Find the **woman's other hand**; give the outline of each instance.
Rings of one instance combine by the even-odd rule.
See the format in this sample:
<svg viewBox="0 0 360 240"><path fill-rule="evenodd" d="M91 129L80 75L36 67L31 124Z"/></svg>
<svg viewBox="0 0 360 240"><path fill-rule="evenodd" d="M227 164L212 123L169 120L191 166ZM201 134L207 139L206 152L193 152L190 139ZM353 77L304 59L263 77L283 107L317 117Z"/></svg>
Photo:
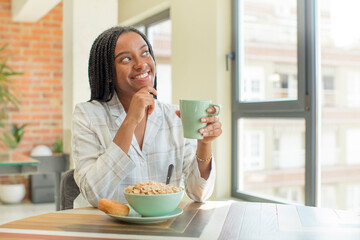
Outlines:
<svg viewBox="0 0 360 240"><path fill-rule="evenodd" d="M218 116L209 116L205 117L202 117L200 122L208 124L203 128L199 129L199 131L202 135L204 138L202 139L197 140L202 143L210 143L222 134L222 125L220 121ZM217 111L215 107L211 107L207 109L207 112L213 114Z"/></svg>

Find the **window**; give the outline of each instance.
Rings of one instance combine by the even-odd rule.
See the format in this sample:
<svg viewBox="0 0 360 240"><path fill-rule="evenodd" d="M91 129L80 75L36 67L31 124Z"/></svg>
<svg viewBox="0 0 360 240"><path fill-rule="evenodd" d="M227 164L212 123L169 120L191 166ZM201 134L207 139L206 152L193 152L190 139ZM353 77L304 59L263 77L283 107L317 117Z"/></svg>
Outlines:
<svg viewBox="0 0 360 240"><path fill-rule="evenodd" d="M326 205L329 208L337 208L337 196L336 191L337 187L336 185L324 184L321 189L322 193L322 205Z"/></svg>
<svg viewBox="0 0 360 240"><path fill-rule="evenodd" d="M232 116L233 139L232 196L249 201L292 202L314 206L330 207L342 209L358 209L360 205L354 201L360 200L360 166L358 140L360 136L360 72L359 68L360 56L360 30L353 24L360 20L360 16L357 12L360 2L353 0L234 0L234 28L233 49L235 56L232 67L233 71Z"/></svg>
<svg viewBox="0 0 360 240"><path fill-rule="evenodd" d="M320 54L319 56L321 76L323 80L323 86L318 94L323 101L319 110L321 115L320 120L321 128L321 149L319 161L321 165L321 178L320 185L322 189L332 184L331 196L321 196L322 207L331 207L341 209L359 209L360 205L360 181L359 177L360 169L360 150L358 142L360 138L360 71L358 66L360 58L360 30L353 24L360 20L360 16L355 9L360 7L360 2L353 0L335 1L337 0L318 0L318 8L320 13L318 17L319 25L319 46ZM337 202L332 202L334 197ZM328 190L324 191L330 195Z"/></svg>
<svg viewBox="0 0 360 240"><path fill-rule="evenodd" d="M250 170L248 171L256 170L260 170L264 168L264 150L263 152L264 144L264 136L263 132L255 130L249 130L251 129L247 130L244 131L247 131L243 134L244 138L244 141L243 141L246 146L244 146L243 156L244 170Z"/></svg>
<svg viewBox="0 0 360 240"><path fill-rule="evenodd" d="M357 184L349 184L346 189L346 202L347 200L346 207L347 209L352 210L358 211L360 208L360 184L356 185Z"/></svg>
<svg viewBox="0 0 360 240"><path fill-rule="evenodd" d="M352 108L359 108L360 106L360 72L348 72L347 75L347 81L346 86L347 84L347 107Z"/></svg>
<svg viewBox="0 0 360 240"><path fill-rule="evenodd" d="M347 145L346 152L346 160L347 164L352 165L360 165L360 150L358 142L360 138L360 128L356 129L351 128L346 130L346 147Z"/></svg>
<svg viewBox="0 0 360 240"><path fill-rule="evenodd" d="M264 97L265 91L264 93L264 88L265 78L263 69L259 67L250 67L250 66L245 70L244 77L244 82L243 95L247 97L245 98L248 100L256 100L261 99Z"/></svg>
<svg viewBox="0 0 360 240"><path fill-rule="evenodd" d="M338 142L339 136L337 135L337 131L338 131L337 127L331 125L326 127L327 128L322 130L322 143L321 147L322 153L322 165L325 166L335 166L335 165L340 163L340 151L338 146Z"/></svg>
<svg viewBox="0 0 360 240"><path fill-rule="evenodd" d="M291 0L287 1L279 0L273 2L260 0L246 0L238 2L242 4L243 12L241 25L244 28L241 29L242 47L243 54L241 66L243 74L239 84L241 101L270 101L276 99L280 99L284 100L291 99L296 99L297 92L289 88L296 88L297 83L297 79L292 76L297 76L296 57L297 53L296 26L296 4L295 0ZM256 95L250 90L249 85L256 85L259 89ZM275 57L274 52L280 52ZM288 94L289 91L295 94ZM290 89L283 91L280 89Z"/></svg>
<svg viewBox="0 0 360 240"><path fill-rule="evenodd" d="M233 196L250 200L287 201L294 201L300 203L305 203L305 139L306 114L304 110L305 106L305 81L303 69L304 59L298 59L304 55L298 56L298 48L302 46L304 40L298 38L298 29L303 23L298 21L298 12L304 14L304 9L298 10L297 0L236 0L237 17L238 21L234 26L238 26L236 36L235 63L236 71L234 80L233 105L232 103L234 137L233 141L236 148L234 152L234 166Z"/></svg>
<svg viewBox="0 0 360 240"><path fill-rule="evenodd" d="M284 199L290 202L300 202L303 197L303 189L301 188L281 188L276 190L278 195L283 199Z"/></svg>
<svg viewBox="0 0 360 240"><path fill-rule="evenodd" d="M241 118L238 122L238 134L241 138L238 147L240 156L239 157L240 162L239 168L238 189L254 194L273 195L277 197L281 197L286 196L285 200L293 199L300 203L304 202L303 194L299 194L295 199L284 193L292 189L304 189L304 176L303 172L304 164L304 146L303 141L304 121L297 119L269 118L263 118L259 119L253 118ZM294 143L289 146L289 142Z"/></svg>
<svg viewBox="0 0 360 240"><path fill-rule="evenodd" d="M167 103L172 103L172 95L171 66L171 22L169 13L169 9L156 15L142 21L134 25L137 29L143 32L148 38L153 48L156 60L157 80L157 84L158 100Z"/></svg>
<svg viewBox="0 0 360 240"><path fill-rule="evenodd" d="M334 76L332 76L324 75L323 78L323 89L326 90L334 90L335 86L334 88Z"/></svg>

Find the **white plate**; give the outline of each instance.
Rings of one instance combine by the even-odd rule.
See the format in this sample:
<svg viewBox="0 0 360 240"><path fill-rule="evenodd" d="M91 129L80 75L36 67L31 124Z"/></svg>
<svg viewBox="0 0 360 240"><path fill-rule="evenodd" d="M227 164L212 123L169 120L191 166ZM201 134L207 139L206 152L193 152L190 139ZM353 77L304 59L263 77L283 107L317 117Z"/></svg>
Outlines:
<svg viewBox="0 0 360 240"><path fill-rule="evenodd" d="M164 216L152 217L144 217L139 214L134 210L127 204L128 205L130 209L129 214L128 216L121 216L109 214L106 214L116 219L127 222L132 223L137 223L146 224L162 222L176 217L180 215L183 211L181 208L177 207L174 211L169 214Z"/></svg>

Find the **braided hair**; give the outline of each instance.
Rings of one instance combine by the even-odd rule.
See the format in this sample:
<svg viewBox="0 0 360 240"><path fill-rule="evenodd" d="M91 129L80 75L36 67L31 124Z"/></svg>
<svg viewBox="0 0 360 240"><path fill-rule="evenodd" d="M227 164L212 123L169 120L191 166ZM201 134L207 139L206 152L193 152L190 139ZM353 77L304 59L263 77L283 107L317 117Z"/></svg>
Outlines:
<svg viewBox="0 0 360 240"><path fill-rule="evenodd" d="M114 94L115 88L116 79L116 75L114 61L114 54L117 40L120 35L124 33L130 32L134 32L140 35L145 41L148 47L149 52L153 59L155 64L155 59L152 47L146 36L141 32L135 28L129 27L116 26L106 30L97 37L93 44L90 52L88 72L91 91L91 97L89 101L96 100L102 102L106 102L110 101ZM154 86L152 86L156 89L157 82L155 73Z"/></svg>

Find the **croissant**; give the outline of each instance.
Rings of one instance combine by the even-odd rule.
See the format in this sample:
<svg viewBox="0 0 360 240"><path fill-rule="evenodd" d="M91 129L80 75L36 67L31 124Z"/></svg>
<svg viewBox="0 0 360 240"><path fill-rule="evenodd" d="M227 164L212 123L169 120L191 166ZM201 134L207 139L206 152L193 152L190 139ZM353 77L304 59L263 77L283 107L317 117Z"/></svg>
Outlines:
<svg viewBox="0 0 360 240"><path fill-rule="evenodd" d="M114 215L123 216L128 216L130 210L128 206L122 203L109 199L100 199L100 200L98 204L98 209L106 213Z"/></svg>

